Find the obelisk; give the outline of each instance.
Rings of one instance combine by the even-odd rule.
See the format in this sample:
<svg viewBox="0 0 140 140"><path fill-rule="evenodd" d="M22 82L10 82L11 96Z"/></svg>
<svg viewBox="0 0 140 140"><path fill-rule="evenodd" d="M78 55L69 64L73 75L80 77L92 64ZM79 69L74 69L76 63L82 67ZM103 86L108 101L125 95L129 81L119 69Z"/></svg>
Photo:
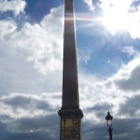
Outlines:
<svg viewBox="0 0 140 140"><path fill-rule="evenodd" d="M81 119L83 116L83 114L79 107L79 99L78 84L77 65L76 43L75 32L75 24L74 5L74 0L65 0L65 6L64 25L64 42L63 61L63 85L62 102L62 106L58 113L60 117L61 121L60 122L60 140L81 140Z"/></svg>

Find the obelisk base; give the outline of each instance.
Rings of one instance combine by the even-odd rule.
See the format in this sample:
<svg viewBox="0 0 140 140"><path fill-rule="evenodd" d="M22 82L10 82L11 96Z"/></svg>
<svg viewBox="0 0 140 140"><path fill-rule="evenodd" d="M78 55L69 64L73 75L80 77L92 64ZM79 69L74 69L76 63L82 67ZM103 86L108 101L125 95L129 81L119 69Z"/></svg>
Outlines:
<svg viewBox="0 0 140 140"><path fill-rule="evenodd" d="M71 109L68 110L64 109L66 110L60 109L58 113L61 118L60 134L60 140L81 140L81 134L80 130L81 132L80 126L81 128L81 119L83 116L83 114L81 110L79 109L73 109L69 110Z"/></svg>

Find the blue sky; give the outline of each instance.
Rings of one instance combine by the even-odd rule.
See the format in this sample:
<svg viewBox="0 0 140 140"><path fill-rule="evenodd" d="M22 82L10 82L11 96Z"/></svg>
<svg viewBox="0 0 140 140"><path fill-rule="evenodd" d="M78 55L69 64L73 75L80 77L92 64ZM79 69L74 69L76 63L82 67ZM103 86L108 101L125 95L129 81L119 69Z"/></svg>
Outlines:
<svg viewBox="0 0 140 140"><path fill-rule="evenodd" d="M59 133L60 119L57 113L61 106L62 85L63 35L63 26L64 0L0 0L0 88L0 136L1 140L7 140L11 139L18 140L47 140L55 140L59 138ZM140 97L140 23L140 0L75 0L76 30L76 36L78 59L79 93L80 95L80 107L84 113L84 117L82 120L82 138L88 140L103 140L108 139L108 135L105 117L109 109L113 117L113 139L116 140L126 139L131 140L139 140L140 136L140 107L139 103Z"/></svg>

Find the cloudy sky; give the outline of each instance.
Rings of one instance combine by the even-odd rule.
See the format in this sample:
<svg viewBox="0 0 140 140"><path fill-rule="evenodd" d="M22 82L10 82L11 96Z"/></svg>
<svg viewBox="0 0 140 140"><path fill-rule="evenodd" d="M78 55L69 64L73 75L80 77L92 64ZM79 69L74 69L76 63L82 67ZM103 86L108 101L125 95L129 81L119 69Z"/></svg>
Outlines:
<svg viewBox="0 0 140 140"><path fill-rule="evenodd" d="M59 140L59 135L60 119L57 113L61 107L62 81L63 24L64 0L0 0L0 140L7 140ZM78 61L79 88L80 98L80 108L83 110L84 116L82 120L82 138L88 140L108 140L108 136L107 127L105 119L108 109L113 117L113 140L139 140L140 138L140 50L140 0L75 0L76 30Z"/></svg>

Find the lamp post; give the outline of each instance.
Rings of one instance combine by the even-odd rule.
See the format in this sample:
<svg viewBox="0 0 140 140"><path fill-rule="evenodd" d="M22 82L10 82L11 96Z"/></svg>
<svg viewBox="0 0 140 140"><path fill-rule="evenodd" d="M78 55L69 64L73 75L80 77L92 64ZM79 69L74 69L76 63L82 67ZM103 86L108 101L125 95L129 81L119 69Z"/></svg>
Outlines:
<svg viewBox="0 0 140 140"><path fill-rule="evenodd" d="M105 118L107 122L107 125L110 127L108 129L110 140L112 140L112 133L113 129L111 128L112 124L113 117L111 116L109 111L108 110L107 116Z"/></svg>

